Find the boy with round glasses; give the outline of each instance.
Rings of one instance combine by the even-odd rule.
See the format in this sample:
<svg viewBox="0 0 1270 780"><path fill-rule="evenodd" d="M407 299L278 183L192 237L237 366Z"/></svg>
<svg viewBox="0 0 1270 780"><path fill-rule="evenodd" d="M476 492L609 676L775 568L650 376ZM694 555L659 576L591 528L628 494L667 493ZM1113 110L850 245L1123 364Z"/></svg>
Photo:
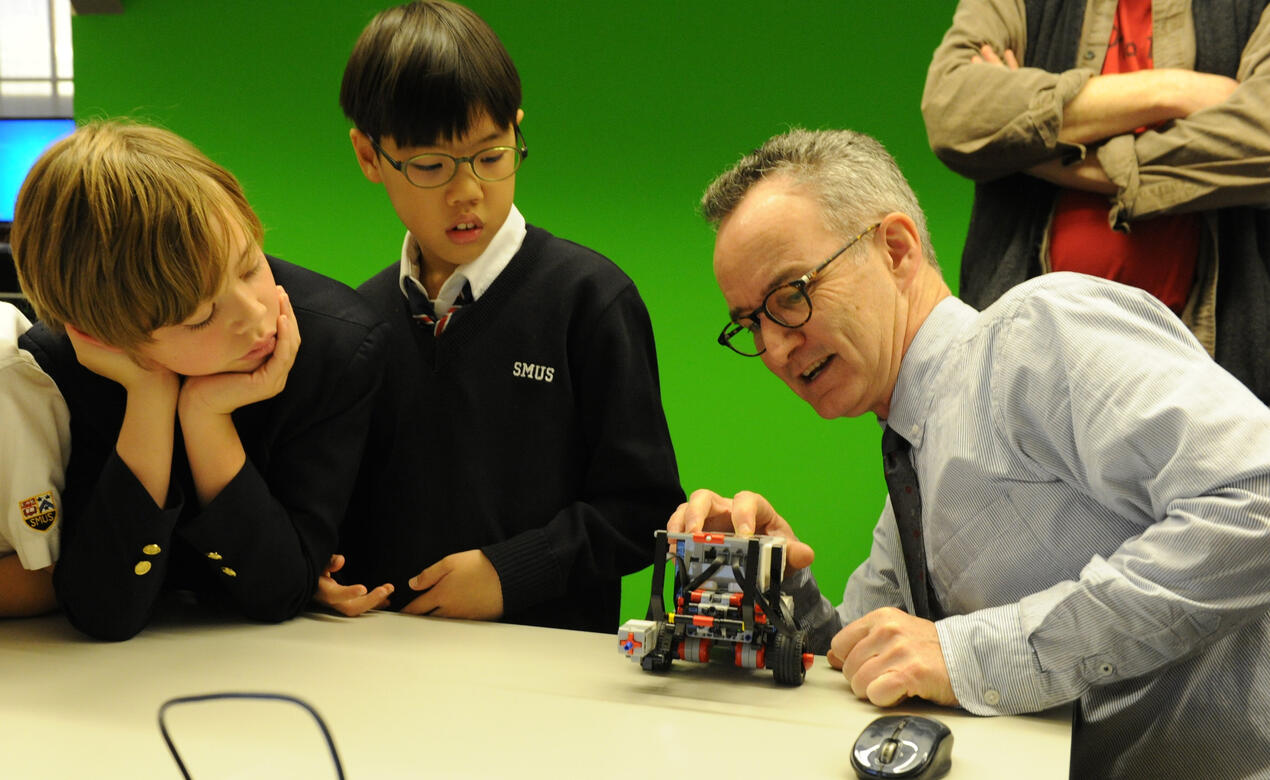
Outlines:
<svg viewBox="0 0 1270 780"><path fill-rule="evenodd" d="M527 155L518 72L494 32L472 11L450 2L416 2L383 11L364 29L346 66L340 97L358 163L367 180L382 185L407 231L400 258L358 289L394 328L393 357L368 444L359 494L341 542L350 581L387 583L362 597L331 604L348 615L384 604L403 612L613 632L618 624L620 577L650 564L654 532L683 497L662 405L649 315L632 281L605 257L528 224L513 204L515 175ZM320 600L345 591L329 577L318 591Z"/></svg>

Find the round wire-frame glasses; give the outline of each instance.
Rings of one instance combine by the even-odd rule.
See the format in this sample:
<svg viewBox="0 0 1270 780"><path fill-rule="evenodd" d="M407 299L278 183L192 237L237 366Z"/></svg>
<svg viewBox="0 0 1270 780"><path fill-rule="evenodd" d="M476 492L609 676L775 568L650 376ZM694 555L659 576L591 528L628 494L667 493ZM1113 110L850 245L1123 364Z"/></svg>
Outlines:
<svg viewBox="0 0 1270 780"><path fill-rule="evenodd" d="M527 146L522 132L517 124L515 130L516 146L494 146L479 151L470 156L458 157L441 152L422 153L400 161L388 154L375 139L370 139L373 147L391 166L403 174L409 183L419 188L430 189L444 186L454 178L462 164L468 163L477 179L488 182L502 181L515 174L528 154Z"/></svg>
<svg viewBox="0 0 1270 780"><path fill-rule="evenodd" d="M765 315L775 324L792 329L802 327L812 317L812 304L808 290L809 284L831 263L870 232L879 227L880 223L875 223L858 234L824 261L798 279L781 285L769 291L758 308L729 322L718 335L717 342L743 356L751 357L763 354L766 350L762 344L760 316Z"/></svg>

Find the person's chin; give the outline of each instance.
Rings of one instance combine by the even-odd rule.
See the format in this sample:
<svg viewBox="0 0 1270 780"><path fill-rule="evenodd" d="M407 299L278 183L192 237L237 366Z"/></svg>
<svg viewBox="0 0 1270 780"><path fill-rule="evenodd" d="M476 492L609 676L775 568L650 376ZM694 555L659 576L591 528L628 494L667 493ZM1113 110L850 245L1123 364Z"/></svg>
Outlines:
<svg viewBox="0 0 1270 780"><path fill-rule="evenodd" d="M272 351L271 353L261 356L245 357L239 359L219 373L253 373L264 365L272 355Z"/></svg>
<svg viewBox="0 0 1270 780"><path fill-rule="evenodd" d="M838 418L845 415L836 405L826 402L823 398L815 401L808 401L809 404L818 415L824 419L829 420Z"/></svg>
<svg viewBox="0 0 1270 780"><path fill-rule="evenodd" d="M845 388L826 381L807 389L814 391L803 394L803 398L823 419L835 419L846 416L853 416L850 399L844 397Z"/></svg>

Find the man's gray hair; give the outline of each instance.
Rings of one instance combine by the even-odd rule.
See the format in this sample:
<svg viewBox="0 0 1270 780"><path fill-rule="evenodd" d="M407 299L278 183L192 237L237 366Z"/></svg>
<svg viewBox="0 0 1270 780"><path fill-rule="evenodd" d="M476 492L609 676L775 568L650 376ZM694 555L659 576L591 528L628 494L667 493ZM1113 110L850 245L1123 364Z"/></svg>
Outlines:
<svg viewBox="0 0 1270 780"><path fill-rule="evenodd" d="M704 218L716 228L739 204L753 186L769 176L786 175L818 197L826 228L847 238L892 212L905 213L916 224L923 251L932 266L938 267L924 215L911 188L893 158L879 142L869 136L849 130L828 130L812 131L796 128L770 139L713 181L702 196L701 209Z"/></svg>

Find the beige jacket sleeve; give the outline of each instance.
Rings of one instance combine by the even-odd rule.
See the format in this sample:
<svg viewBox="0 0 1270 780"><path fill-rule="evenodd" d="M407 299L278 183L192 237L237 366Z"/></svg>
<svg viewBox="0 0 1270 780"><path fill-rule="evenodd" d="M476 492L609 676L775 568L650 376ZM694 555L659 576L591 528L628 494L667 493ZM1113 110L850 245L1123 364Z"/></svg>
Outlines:
<svg viewBox="0 0 1270 780"><path fill-rule="evenodd" d="M999 54L1010 48L1022 62L1027 50L1024 0L960 0L951 26L935 53L927 77L921 107L932 151L952 170L976 181L987 181L1020 171L1058 157L1073 161L1083 157L1083 147L1058 141L1064 107L1080 90L1094 73L1082 68L1055 74L1036 68L1023 68L1013 71L997 65L970 62L985 42Z"/></svg>
<svg viewBox="0 0 1270 780"><path fill-rule="evenodd" d="M1022 62L1027 50L1024 0L960 0L951 27L932 59L921 105L932 150L953 171L982 182L1021 171L1059 156L1071 163L1084 157L1084 147L1058 141L1064 107L1085 85L1095 71L1081 68L1053 74L1034 68L1009 69L994 65L969 62L985 42L999 52L1011 48ZM1245 47L1237 75L1240 85L1225 102L1137 136L1126 134L1110 138L1097 148L1097 159L1117 188L1110 215L1113 223L1174 213L1270 203L1270 15L1267 11ZM1157 62L1160 67L1193 67L1194 44L1187 40L1187 62ZM1178 3L1189 17L1189 5Z"/></svg>
<svg viewBox="0 0 1270 780"><path fill-rule="evenodd" d="M1172 213L1191 212L1246 205L1270 206L1270 10L1266 11L1243 51L1236 78L1240 84L1224 102L1135 137L1131 135L1113 137L1098 149L1098 159L1109 178L1119 187L1111 214L1114 223Z"/></svg>

